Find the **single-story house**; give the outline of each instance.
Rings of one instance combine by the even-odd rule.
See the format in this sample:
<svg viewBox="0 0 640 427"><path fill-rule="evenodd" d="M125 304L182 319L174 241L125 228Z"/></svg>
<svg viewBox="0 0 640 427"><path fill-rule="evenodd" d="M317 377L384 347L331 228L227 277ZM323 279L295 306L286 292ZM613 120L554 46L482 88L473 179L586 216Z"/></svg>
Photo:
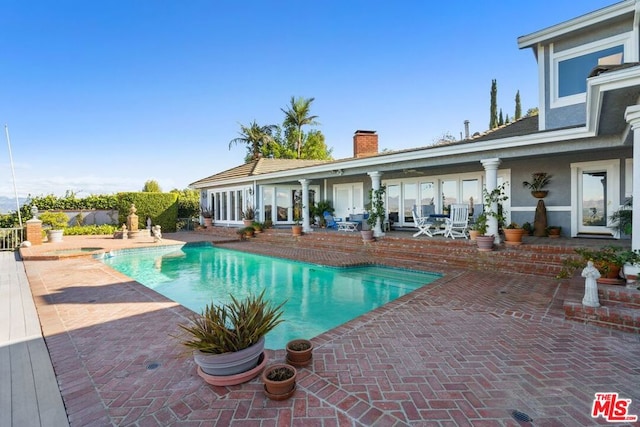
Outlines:
<svg viewBox="0 0 640 427"><path fill-rule="evenodd" d="M539 114L526 117L479 135L467 135L459 141L420 148L386 152L378 152L378 136L375 131L358 130L353 137L353 157L331 161L311 161L262 158L193 182L190 187L200 190L202 207L213 212L215 224L240 225L242 213L247 207L255 207L260 221L269 219L276 225L292 224L301 210L304 230L311 231L310 203L330 199L338 217L347 217L365 211L371 190L385 186L384 203L387 217L398 227L413 227L413 205L433 205L439 214L451 203L482 203L483 187L490 191L505 183L508 199L504 204L508 222L533 222L538 201L521 183L531 180L532 174L544 171L553 176L544 200L548 224L561 226L563 236L579 237L600 236L621 237L612 230L610 217L633 193L633 181L640 182L640 153L633 149L640 139L640 0L625 0L607 7L518 38L519 48L532 50L537 61L539 81ZM640 227L640 196L633 200L633 226ZM632 238L632 247L640 250L640 232ZM495 219L490 225L489 232L498 231ZM375 230L377 235L383 234L379 223Z"/></svg>

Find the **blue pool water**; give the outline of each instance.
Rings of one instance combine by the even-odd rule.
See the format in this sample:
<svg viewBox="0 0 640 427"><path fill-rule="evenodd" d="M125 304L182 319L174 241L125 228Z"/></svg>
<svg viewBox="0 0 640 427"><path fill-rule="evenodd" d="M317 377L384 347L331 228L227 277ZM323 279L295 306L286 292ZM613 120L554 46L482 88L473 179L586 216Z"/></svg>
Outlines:
<svg viewBox="0 0 640 427"><path fill-rule="evenodd" d="M102 258L104 263L163 295L200 314L207 303L225 304L230 302L230 293L240 299L251 293L256 295L266 288L265 297L276 305L285 300L283 322L266 336L266 347L273 349L283 348L291 338L311 338L408 293L441 277L437 274L373 266L334 268L229 250L206 245L188 245L180 248L175 247L120 251L114 256Z"/></svg>

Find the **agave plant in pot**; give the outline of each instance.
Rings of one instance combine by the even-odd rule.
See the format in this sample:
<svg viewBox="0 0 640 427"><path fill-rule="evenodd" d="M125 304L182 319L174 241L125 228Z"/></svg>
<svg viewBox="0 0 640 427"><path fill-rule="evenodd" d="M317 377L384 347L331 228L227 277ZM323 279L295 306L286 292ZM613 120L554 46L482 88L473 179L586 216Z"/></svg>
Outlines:
<svg viewBox="0 0 640 427"><path fill-rule="evenodd" d="M207 304L201 315L193 315L187 324L179 324L184 335L179 338L183 345L193 350L194 359L198 367L198 374L211 384L218 385L231 385L248 381L258 375L267 362L264 351L264 336L284 320L280 318L285 301L276 306L264 299L265 289L258 295L250 295L240 300L231 295L231 303L221 305Z"/></svg>

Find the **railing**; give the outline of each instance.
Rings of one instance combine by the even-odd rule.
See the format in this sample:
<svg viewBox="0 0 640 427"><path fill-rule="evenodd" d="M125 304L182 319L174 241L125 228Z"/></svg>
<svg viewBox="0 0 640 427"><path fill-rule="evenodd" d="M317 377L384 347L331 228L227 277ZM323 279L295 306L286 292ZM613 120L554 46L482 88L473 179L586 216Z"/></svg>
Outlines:
<svg viewBox="0 0 640 427"><path fill-rule="evenodd" d="M0 228L0 251L12 251L19 247L23 240L24 234L23 228L18 227L16 228Z"/></svg>
<svg viewBox="0 0 640 427"><path fill-rule="evenodd" d="M199 226L199 220L196 216L191 218L177 218L176 231L193 231L198 224Z"/></svg>

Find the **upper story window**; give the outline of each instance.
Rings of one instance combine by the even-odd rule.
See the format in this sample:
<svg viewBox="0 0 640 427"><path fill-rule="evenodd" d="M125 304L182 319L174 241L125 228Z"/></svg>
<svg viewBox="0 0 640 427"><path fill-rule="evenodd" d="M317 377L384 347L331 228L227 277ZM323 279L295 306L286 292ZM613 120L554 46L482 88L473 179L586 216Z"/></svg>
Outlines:
<svg viewBox="0 0 640 427"><path fill-rule="evenodd" d="M628 52L631 38L631 32L601 40L555 53L551 44L551 61L553 68L550 77L551 107L554 108L586 102L586 81L589 74L597 65L605 63L609 64L622 63L626 52Z"/></svg>

